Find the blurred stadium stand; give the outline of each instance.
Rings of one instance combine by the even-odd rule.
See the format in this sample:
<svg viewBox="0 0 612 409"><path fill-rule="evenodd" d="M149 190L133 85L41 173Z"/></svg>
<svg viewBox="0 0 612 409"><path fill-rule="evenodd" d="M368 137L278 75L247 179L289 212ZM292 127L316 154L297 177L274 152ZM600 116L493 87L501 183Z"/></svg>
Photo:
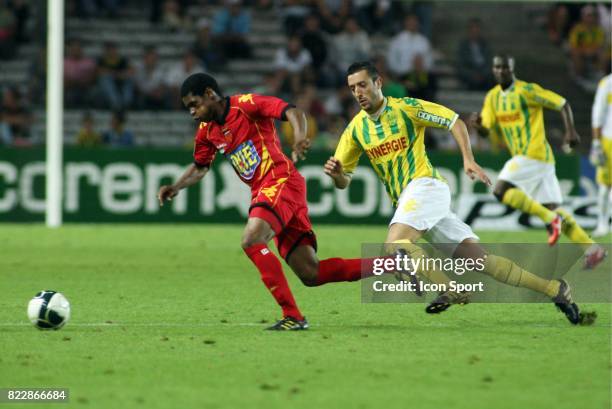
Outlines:
<svg viewBox="0 0 612 409"><path fill-rule="evenodd" d="M540 23L550 7L544 3L518 3L450 2L435 2L433 9L433 30L431 42L435 49L434 69L438 77L437 101L462 113L480 110L485 92L464 90L453 69L456 47L469 19L479 17L483 22L485 36L494 51L504 51L514 54L517 60L517 74L522 79L539 83L565 96L573 105L578 129L584 138L588 140L591 96L581 90L568 80L566 59L562 50L550 43ZM66 21L66 38L75 37L83 41L85 53L90 56L99 56L105 41L113 41L118 44L122 54L134 61L142 57L143 46L152 45L156 47L162 64L170 64L180 60L181 56L193 43L195 36L194 31L170 32L149 21L148 1L126 1L117 19L99 18L81 19L69 16ZM265 74L274 70L273 61L276 50L285 44L286 39L278 11L252 9L252 27L249 39L253 47L253 57L248 60L231 60L223 72L213 72L226 94L245 92L262 83ZM137 145L154 146L187 146L192 138L194 126L183 111L129 111L127 127L135 133ZM7 61L0 61L0 86L15 85L27 91L32 63L39 57L42 41L32 41L19 48L17 58ZM81 122L83 110L66 110L64 120L66 143L73 144ZM45 110L37 107L34 111L33 142L44 141L45 127ZM190 6L187 12L195 21L202 17L211 17L218 7L198 4ZM97 129L103 130L109 122L110 112L93 109ZM371 37L373 51L384 52L390 39L380 34ZM560 128L560 119L554 114L547 118L550 137L555 138L554 128ZM32 20L44 21L43 10L33 5ZM323 100L329 96L332 90L320 90L319 95Z"/></svg>

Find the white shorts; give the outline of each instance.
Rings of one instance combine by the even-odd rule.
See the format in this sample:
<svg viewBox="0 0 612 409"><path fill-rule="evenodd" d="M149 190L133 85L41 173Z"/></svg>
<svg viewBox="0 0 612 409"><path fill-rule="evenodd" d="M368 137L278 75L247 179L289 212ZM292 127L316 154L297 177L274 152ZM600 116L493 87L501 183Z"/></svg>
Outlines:
<svg viewBox="0 0 612 409"><path fill-rule="evenodd" d="M548 163L522 156L516 156L506 162L497 179L511 183L516 186L535 200L543 204L554 203L561 204L563 200L559 183L556 175L554 163Z"/></svg>
<svg viewBox="0 0 612 409"><path fill-rule="evenodd" d="M436 179L426 177L416 179L410 182L401 193L396 211L389 225L398 223L407 225L421 231L426 231L424 239L433 244L458 244L467 239L479 240L470 227L455 215L450 209L451 199L450 189L446 183Z"/></svg>

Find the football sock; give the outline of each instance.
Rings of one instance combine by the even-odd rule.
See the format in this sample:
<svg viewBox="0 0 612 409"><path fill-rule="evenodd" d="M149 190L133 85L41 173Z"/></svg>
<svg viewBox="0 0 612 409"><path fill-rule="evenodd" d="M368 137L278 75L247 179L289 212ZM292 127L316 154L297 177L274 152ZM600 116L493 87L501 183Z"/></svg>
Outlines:
<svg viewBox="0 0 612 409"><path fill-rule="evenodd" d="M361 270L361 265L362 259L353 259L331 258L319 261L318 275L317 280L317 285L334 282L355 281L362 279Z"/></svg>
<svg viewBox="0 0 612 409"><path fill-rule="evenodd" d="M555 213L530 197L518 188L511 188L506 190L503 196L502 203L521 211L539 217L544 223L549 224L556 217Z"/></svg>
<svg viewBox="0 0 612 409"><path fill-rule="evenodd" d="M562 232L573 242L581 245L585 248L589 248L593 244L595 243L585 231L581 228L573 217L570 213L561 208L554 210L563 218L562 225Z"/></svg>
<svg viewBox="0 0 612 409"><path fill-rule="evenodd" d="M602 228L606 228L609 223L610 212L609 214L610 205L610 188L604 185L599 185L598 195L597 202L599 211L598 214L598 220L597 227Z"/></svg>
<svg viewBox="0 0 612 409"><path fill-rule="evenodd" d="M393 254L398 250L404 250L410 258L417 259L421 258L424 262L419 263L416 273L420 278L424 278L433 283L438 284L444 284L448 287L450 283L450 280L444 272L433 269L428 269L426 264L424 261L428 258L422 248L408 240L397 240L387 245L386 250L387 254Z"/></svg>
<svg viewBox="0 0 612 409"><path fill-rule="evenodd" d="M556 280L547 280L525 270L510 260L506 258L494 255L487 255L484 266L483 274L484 273L501 282L514 286L528 288L546 295L551 298L558 295L560 283Z"/></svg>
<svg viewBox="0 0 612 409"><path fill-rule="evenodd" d="M266 244L256 244L249 247L244 250L247 255L255 265L261 274L261 279L282 309L284 317L292 317L299 320L303 320L303 316L299 310L295 301L283 272L281 264L275 254L270 251Z"/></svg>

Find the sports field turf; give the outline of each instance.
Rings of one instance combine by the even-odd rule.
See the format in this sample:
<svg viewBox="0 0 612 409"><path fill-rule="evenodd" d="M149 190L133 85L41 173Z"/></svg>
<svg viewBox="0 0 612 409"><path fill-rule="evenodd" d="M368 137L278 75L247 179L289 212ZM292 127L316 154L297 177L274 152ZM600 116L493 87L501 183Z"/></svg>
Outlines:
<svg viewBox="0 0 612 409"><path fill-rule="evenodd" d="M445 408L487 409L546 408L610 408L611 362L610 304L587 305L598 312L599 319L593 327L572 327L551 304L475 304L453 308L438 316L425 315L422 304L361 304L359 283L342 283L307 289L291 273L287 274L300 306L311 322L310 331L289 333L263 331L280 313L239 246L241 225L136 226L67 226L55 231L36 225L0 225L0 387L69 387L71 408ZM52 332L40 332L28 323L25 314L27 301L42 288L61 291L71 300L73 317L63 330ZM385 228L330 226L317 228L321 257L359 255L359 243L384 240ZM543 231L524 233L489 233L480 235L486 241L538 242L544 239ZM65 407L57 404L10 404L7 408Z"/></svg>

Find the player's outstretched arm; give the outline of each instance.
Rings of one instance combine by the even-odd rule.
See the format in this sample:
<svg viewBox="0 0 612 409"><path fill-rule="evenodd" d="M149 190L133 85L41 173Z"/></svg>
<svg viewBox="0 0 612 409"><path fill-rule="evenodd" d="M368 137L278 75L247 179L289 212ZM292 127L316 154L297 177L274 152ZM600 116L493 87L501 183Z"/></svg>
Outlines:
<svg viewBox="0 0 612 409"><path fill-rule="evenodd" d="M200 181L205 176L209 169L208 167L199 167L195 164L191 164L176 182L172 185L165 185L160 187L158 194L159 205L162 206L166 200L171 201L173 197L175 197L181 189L188 187Z"/></svg>
<svg viewBox="0 0 612 409"><path fill-rule="evenodd" d="M460 119L458 118L451 129L451 132L459 147L463 157L464 167L465 173L473 180L477 178L490 187L492 184L489 178L481 167L475 161L471 147L469 136L465 123Z"/></svg>
<svg viewBox="0 0 612 409"><path fill-rule="evenodd" d="M580 142L581 137L580 136L575 128L573 113L570 105L567 101L563 107L560 112L562 117L565 129L564 140L564 145L573 148L577 146Z"/></svg>
<svg viewBox="0 0 612 409"><path fill-rule="evenodd" d="M295 162L305 159L305 155L310 147L310 141L307 137L307 119L305 113L298 108L293 107L287 110L285 114L293 129L294 137L294 143L292 151L292 160Z"/></svg>
<svg viewBox="0 0 612 409"><path fill-rule="evenodd" d="M345 189L350 184L351 178L350 176L344 173L342 163L336 158L332 156L327 161L324 166L324 173L331 177L333 179L335 187L339 189Z"/></svg>

